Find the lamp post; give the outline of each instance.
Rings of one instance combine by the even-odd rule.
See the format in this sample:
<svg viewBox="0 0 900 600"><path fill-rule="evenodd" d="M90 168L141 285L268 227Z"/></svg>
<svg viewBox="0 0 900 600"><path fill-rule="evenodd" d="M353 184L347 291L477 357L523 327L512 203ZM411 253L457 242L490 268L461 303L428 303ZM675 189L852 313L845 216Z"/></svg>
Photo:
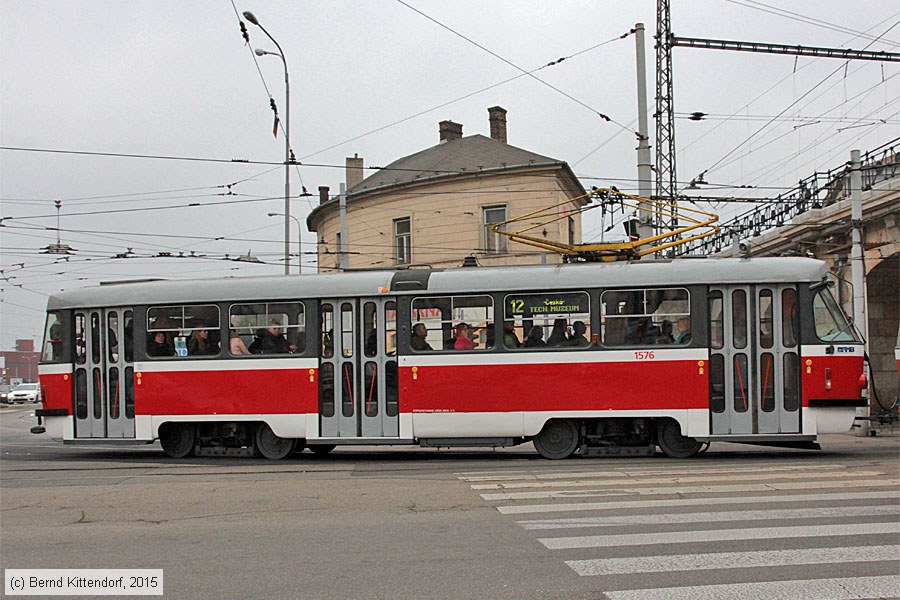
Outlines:
<svg viewBox="0 0 900 600"><path fill-rule="evenodd" d="M297 225L298 231L298 274L302 274L302 233L301 224L300 220L293 216L287 215L288 218L294 220ZM281 216L285 216L281 213L269 212L268 215L270 217Z"/></svg>
<svg viewBox="0 0 900 600"><path fill-rule="evenodd" d="M284 52L279 44L259 22L253 13L247 10L242 14L249 22L259 27L278 49L279 53L274 53L259 49L254 51L257 56L271 55L280 56L284 66L285 94L286 99L284 108L285 116L285 183L284 206L284 249L285 275L289 274L290 264L290 182L289 169L291 161L290 140L290 98L288 69Z"/></svg>

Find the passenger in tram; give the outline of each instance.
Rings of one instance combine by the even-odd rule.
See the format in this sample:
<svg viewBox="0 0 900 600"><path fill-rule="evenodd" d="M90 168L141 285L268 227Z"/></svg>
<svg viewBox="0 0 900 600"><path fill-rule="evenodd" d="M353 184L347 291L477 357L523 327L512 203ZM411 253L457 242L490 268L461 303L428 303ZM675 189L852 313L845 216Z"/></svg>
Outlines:
<svg viewBox="0 0 900 600"><path fill-rule="evenodd" d="M672 334L673 330L673 325L671 321L667 320L663 320L660 328L660 332L656 339L656 344L674 344L674 338Z"/></svg>
<svg viewBox="0 0 900 600"><path fill-rule="evenodd" d="M586 326L584 322L579 320L573 323L573 333L568 341L568 346L579 347L586 347L591 345L585 336L586 330Z"/></svg>
<svg viewBox="0 0 900 600"><path fill-rule="evenodd" d="M251 354L245 343L235 330L230 330L230 342L229 340L230 352L233 355L249 355Z"/></svg>
<svg viewBox="0 0 900 600"><path fill-rule="evenodd" d="M543 339L543 331L542 327L537 325L532 327L527 336L524 345L526 348L543 347L547 345Z"/></svg>
<svg viewBox="0 0 900 600"><path fill-rule="evenodd" d="M432 351L433 349L426 340L427 334L427 329L424 323L417 323L413 326L410 344L411 348L416 351Z"/></svg>
<svg viewBox="0 0 900 600"><path fill-rule="evenodd" d="M568 327L567 319L563 318L558 318L554 320L553 328L547 341L547 346L556 347L567 345L568 339L567 331Z"/></svg>
<svg viewBox="0 0 900 600"><path fill-rule="evenodd" d="M472 342L471 337L472 329L467 323L461 322L456 327L456 339L453 346L455 350L471 350L475 349L475 343Z"/></svg>
<svg viewBox="0 0 900 600"><path fill-rule="evenodd" d="M248 350L254 354L270 354L293 353L297 349L296 345L290 344L281 332L281 326L274 320L268 328L258 330L256 338Z"/></svg>
<svg viewBox="0 0 900 600"><path fill-rule="evenodd" d="M685 345L690 343L692 339L691 332L691 326L690 319L686 317L683 317L677 321L677 325L679 333L675 339L674 343L680 345Z"/></svg>
<svg viewBox="0 0 900 600"><path fill-rule="evenodd" d="M508 348L519 348L523 345L515 333L515 322L512 320L508 320L504 322L504 345Z"/></svg>
<svg viewBox="0 0 900 600"><path fill-rule="evenodd" d="M160 331L153 333L148 343L147 352L148 356L155 357L169 357L174 356L175 353L173 344L168 340L165 332Z"/></svg>
<svg viewBox="0 0 900 600"><path fill-rule="evenodd" d="M52 360L56 361L61 359L63 344L63 328L61 324L57 322L50 327L49 334L49 341L51 348Z"/></svg>
<svg viewBox="0 0 900 600"><path fill-rule="evenodd" d="M191 335L188 344L188 356L209 355L218 354L218 348L216 344L210 342L208 329L204 328L194 329Z"/></svg>
<svg viewBox="0 0 900 600"><path fill-rule="evenodd" d="M486 349L490 349L494 347L495 341L495 328L493 322L488 322L485 326L485 345Z"/></svg>

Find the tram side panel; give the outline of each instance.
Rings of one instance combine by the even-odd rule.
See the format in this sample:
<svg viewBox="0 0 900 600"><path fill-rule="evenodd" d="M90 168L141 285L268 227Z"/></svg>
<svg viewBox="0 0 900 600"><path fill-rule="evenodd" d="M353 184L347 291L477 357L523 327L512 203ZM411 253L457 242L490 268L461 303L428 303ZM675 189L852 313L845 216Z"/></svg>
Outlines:
<svg viewBox="0 0 900 600"><path fill-rule="evenodd" d="M42 406L36 410L36 416L40 417L48 436L57 441L74 438L74 387L72 367L71 363L61 363L57 364L39 364L39 378L42 395Z"/></svg>
<svg viewBox="0 0 900 600"><path fill-rule="evenodd" d="M418 438L437 437L529 437L538 433L550 418L656 417L669 416L678 419L690 435L705 435L708 431L709 380L707 350L702 349L665 349L654 351L589 351L573 353L523 353L490 356L454 355L404 357L401 361L400 384L403 411L413 413L414 436Z"/></svg>
<svg viewBox="0 0 900 600"><path fill-rule="evenodd" d="M150 436L156 437L159 425L165 422L190 421L266 421L277 436L288 438L307 438L307 418L315 419L318 404L317 361L313 359L273 359L206 361L168 361L136 363L135 384L135 412L138 417L152 417Z"/></svg>

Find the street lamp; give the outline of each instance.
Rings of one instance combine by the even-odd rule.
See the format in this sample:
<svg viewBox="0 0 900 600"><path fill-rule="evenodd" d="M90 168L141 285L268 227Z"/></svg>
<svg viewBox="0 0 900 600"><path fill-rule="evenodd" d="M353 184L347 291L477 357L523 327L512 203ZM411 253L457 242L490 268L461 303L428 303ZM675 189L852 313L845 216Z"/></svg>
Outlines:
<svg viewBox="0 0 900 600"><path fill-rule="evenodd" d="M288 219L292 219L296 222L298 230L298 274L301 274L302 270L302 258L303 254L302 249L302 241L301 243L302 233L301 224L300 220L293 216L287 215ZM268 215L270 217L281 216L285 216L281 213L269 212Z"/></svg>
<svg viewBox="0 0 900 600"><path fill-rule="evenodd" d="M288 71L285 55L280 45L259 22L253 13L246 10L243 15L246 20L260 28L278 49L279 53L274 53L259 49L254 50L257 56L272 55L279 56L283 62L284 68L285 92L286 100L284 109L285 115L285 183L284 206L284 249L285 275L289 274L290 262L290 184L289 168L291 161L290 138L290 97Z"/></svg>

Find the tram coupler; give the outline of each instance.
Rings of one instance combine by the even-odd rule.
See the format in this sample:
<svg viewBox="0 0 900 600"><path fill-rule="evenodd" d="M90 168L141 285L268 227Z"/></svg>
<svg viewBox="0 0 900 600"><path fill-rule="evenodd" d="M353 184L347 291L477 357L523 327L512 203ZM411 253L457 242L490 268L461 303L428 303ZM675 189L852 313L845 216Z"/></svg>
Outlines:
<svg viewBox="0 0 900 600"><path fill-rule="evenodd" d="M41 425L37 425L30 428L30 433L35 434L42 434L46 432L46 431L45 427Z"/></svg>

